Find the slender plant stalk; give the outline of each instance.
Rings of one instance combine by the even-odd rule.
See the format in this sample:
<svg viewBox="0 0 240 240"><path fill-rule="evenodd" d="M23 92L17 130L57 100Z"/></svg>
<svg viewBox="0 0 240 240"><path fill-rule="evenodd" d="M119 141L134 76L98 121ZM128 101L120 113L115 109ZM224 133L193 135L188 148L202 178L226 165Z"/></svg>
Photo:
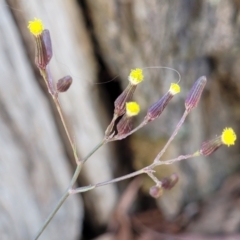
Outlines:
<svg viewBox="0 0 240 240"><path fill-rule="evenodd" d="M129 174L110 180L102 182L92 185L90 185L74 189L70 190L70 194L82 193L83 192L89 191L95 188L107 185L114 183L131 178L141 174L145 173L145 169L144 168L142 169Z"/></svg>
<svg viewBox="0 0 240 240"><path fill-rule="evenodd" d="M162 156L165 152L167 148L170 144L177 134L179 130L186 118L189 112L190 111L185 110L185 111L182 117L178 123L174 131L168 141L160 152L156 157L154 160L154 162L158 162Z"/></svg>
<svg viewBox="0 0 240 240"><path fill-rule="evenodd" d="M102 141L97 145L96 145L94 149L81 161L79 163L76 168L75 172L68 187L55 207L49 215L44 223L38 232L34 240L37 240L48 225L54 216L70 194L72 188L78 177L80 173L84 162L93 154L102 146L103 146L105 142L103 141Z"/></svg>
<svg viewBox="0 0 240 240"><path fill-rule="evenodd" d="M117 178L110 180L102 182L92 185L90 185L74 189L69 190L69 194L75 194L84 192L89 191L95 188L100 187L114 183L131 178L142 174L149 174L154 172L154 168L160 165L168 165L173 163L179 161L199 156L199 154L193 153L195 154L182 155L176 158L168 160L163 161L159 161L155 163L154 162L150 165L146 167L134 172Z"/></svg>
<svg viewBox="0 0 240 240"><path fill-rule="evenodd" d="M58 97L58 95L54 89L53 86L51 86L52 81L49 68L46 70L40 70L42 77L43 75L44 80L47 85L49 92L51 95L55 104L60 117L62 123L67 136L73 152L76 163L77 164L79 164L79 159L77 155L76 148L76 147L69 132L62 110Z"/></svg>
<svg viewBox="0 0 240 240"><path fill-rule="evenodd" d="M58 94L55 89L53 83L50 72L51 71L47 68L46 70L41 70L40 68L40 72L48 88L49 93L52 97L57 109L62 123L67 136L72 149L77 166L74 174L69 185L55 207L49 215L44 223L38 232L35 238L35 240L37 240L48 225L54 216L70 194L69 193L76 181L82 169L82 167L85 161L102 146L103 146L105 142L104 140L102 141L91 151L89 153L85 158L81 160L80 162L77 154L76 147L72 139L67 126L58 97Z"/></svg>

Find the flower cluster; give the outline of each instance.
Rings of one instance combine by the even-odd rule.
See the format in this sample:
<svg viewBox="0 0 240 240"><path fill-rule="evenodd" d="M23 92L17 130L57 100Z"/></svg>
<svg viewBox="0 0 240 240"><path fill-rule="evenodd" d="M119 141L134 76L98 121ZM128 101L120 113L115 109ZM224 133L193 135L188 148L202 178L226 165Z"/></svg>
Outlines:
<svg viewBox="0 0 240 240"><path fill-rule="evenodd" d="M76 170L70 183L68 188L57 205L43 225L35 239L39 237L67 197L71 194L88 191L92 189L129 178L141 174L147 174L156 184L150 188L149 193L154 198L160 197L165 190L170 190L175 186L179 179L178 175L175 173L160 180L154 175L155 171L153 170L157 165L169 164L193 157L201 156L208 156L213 153L219 148L224 145L230 146L235 144L237 137L233 129L229 127L224 129L221 135L202 143L198 151L191 154L178 156L177 158L163 161L160 160L166 149L177 134L180 128L184 122L187 116L198 104L207 81L205 76L200 77L194 84L185 100L185 111L182 117L178 123L174 131L165 145L150 165L136 172L108 181L87 186L77 189L73 189L74 185L85 161L103 145L111 141L120 140L130 135L144 126L160 117L160 116L173 97L181 91L180 86L176 83L171 83L168 91L157 101L149 107L142 122L138 126L134 128L133 119L140 111L140 107L138 103L132 100L137 87L144 79L143 70L139 68L132 69L128 77L129 83L125 89L114 102L114 112L112 120L106 130L104 138L101 143L94 148L85 158L80 161L77 155L76 147L69 133L61 108L58 98L58 93L64 92L68 90L72 83L72 76L66 76L58 80L56 86L52 79L49 68L49 64L53 54L50 34L49 30L45 29L40 19L35 18L34 20L29 22L28 29L34 38L35 44L35 62L48 88L49 93L51 94L55 103L73 151L77 166Z"/></svg>

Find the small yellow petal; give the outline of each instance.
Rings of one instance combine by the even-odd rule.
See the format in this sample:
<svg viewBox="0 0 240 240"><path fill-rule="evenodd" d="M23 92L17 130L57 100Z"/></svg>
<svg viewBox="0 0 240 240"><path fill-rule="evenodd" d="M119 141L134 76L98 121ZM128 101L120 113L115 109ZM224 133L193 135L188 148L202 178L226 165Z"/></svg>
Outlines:
<svg viewBox="0 0 240 240"><path fill-rule="evenodd" d="M129 81L134 85L136 85L143 81L144 77L142 71L142 69L138 68L131 70L129 77Z"/></svg>
<svg viewBox="0 0 240 240"><path fill-rule="evenodd" d="M140 111L140 109L139 105L135 102L129 102L127 103L126 104L126 113L128 117L129 115L129 117L137 115Z"/></svg>
<svg viewBox="0 0 240 240"><path fill-rule="evenodd" d="M171 85L169 91L174 95L180 92L181 89L179 85L175 83L171 83Z"/></svg>
<svg viewBox="0 0 240 240"><path fill-rule="evenodd" d="M222 143L228 146L233 145L234 145L237 138L237 137L233 129L231 128L225 128L222 133L221 137Z"/></svg>
<svg viewBox="0 0 240 240"><path fill-rule="evenodd" d="M34 18L34 21L29 21L28 27L30 32L34 35L37 36L41 34L44 29L44 27L41 20L36 18Z"/></svg>

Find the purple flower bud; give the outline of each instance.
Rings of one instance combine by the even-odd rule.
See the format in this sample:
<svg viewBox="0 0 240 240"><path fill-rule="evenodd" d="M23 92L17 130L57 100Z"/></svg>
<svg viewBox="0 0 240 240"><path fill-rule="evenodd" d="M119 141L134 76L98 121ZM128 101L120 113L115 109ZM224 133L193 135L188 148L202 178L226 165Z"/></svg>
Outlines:
<svg viewBox="0 0 240 240"><path fill-rule="evenodd" d="M118 123L117 125L117 129L118 133L117 136L122 136L129 133L132 130L133 126L132 117L129 117L125 114Z"/></svg>
<svg viewBox="0 0 240 240"><path fill-rule="evenodd" d="M175 173L174 173L169 177L164 178L161 180L162 184L162 188L166 190L170 190L171 189L175 186L179 179L178 175Z"/></svg>
<svg viewBox="0 0 240 240"><path fill-rule="evenodd" d="M223 144L221 140L221 137L218 137L214 138L214 139L203 142L200 149L200 154L206 156L207 156L213 153Z"/></svg>
<svg viewBox="0 0 240 240"><path fill-rule="evenodd" d="M185 101L185 106L187 111L189 111L196 107L201 97L202 93L203 90L206 84L207 80L205 76L202 76L195 82L188 95Z"/></svg>
<svg viewBox="0 0 240 240"><path fill-rule="evenodd" d="M146 116L145 119L148 122L150 122L154 120L159 117L167 105L173 97L175 95L173 95L169 92L166 93L166 94L149 108Z"/></svg>
<svg viewBox="0 0 240 240"><path fill-rule="evenodd" d="M159 117L167 105L173 97L175 95L180 92L180 86L176 83L171 83L169 91L160 99L149 108L147 114L145 118L145 121L150 122L154 120Z"/></svg>
<svg viewBox="0 0 240 240"><path fill-rule="evenodd" d="M127 87L117 99L115 100L114 105L115 107L114 114L118 116L122 116L126 111L126 102L130 102L131 100L137 85L135 85L129 84Z"/></svg>
<svg viewBox="0 0 240 240"><path fill-rule="evenodd" d="M149 191L149 194L154 198L159 198L162 194L163 192L161 187L157 186L152 186Z"/></svg>
<svg viewBox="0 0 240 240"><path fill-rule="evenodd" d="M57 88L58 92L64 92L68 90L72 83L72 77L70 76L66 76L58 80L57 84Z"/></svg>
<svg viewBox="0 0 240 240"><path fill-rule="evenodd" d="M42 31L42 33L36 36L35 37L35 62L38 68L42 69L42 70L46 69L46 67L50 61L52 57L53 53L52 52L52 47L50 34L49 30L46 29Z"/></svg>

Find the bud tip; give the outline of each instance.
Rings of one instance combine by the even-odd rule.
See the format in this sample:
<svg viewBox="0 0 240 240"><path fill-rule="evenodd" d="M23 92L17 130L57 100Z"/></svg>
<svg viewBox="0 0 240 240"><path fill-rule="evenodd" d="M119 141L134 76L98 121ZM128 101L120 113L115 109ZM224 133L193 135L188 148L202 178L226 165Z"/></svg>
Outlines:
<svg viewBox="0 0 240 240"><path fill-rule="evenodd" d="M135 102L127 102L126 105L126 113L128 117L131 117L136 115L140 112L140 108L139 105Z"/></svg>
<svg viewBox="0 0 240 240"><path fill-rule="evenodd" d="M169 88L170 93L172 93L174 95L180 92L181 90L180 86L176 83L171 83L170 90Z"/></svg>
<svg viewBox="0 0 240 240"><path fill-rule="evenodd" d="M129 78L128 78L131 83L131 84L136 85L143 81L144 77L142 71L142 69L138 68L134 69L132 69L130 73Z"/></svg>
<svg viewBox="0 0 240 240"><path fill-rule="evenodd" d="M42 21L40 19L34 18L34 21L29 21L28 27L30 32L34 35L37 36L41 34L44 29L44 27Z"/></svg>
<svg viewBox="0 0 240 240"><path fill-rule="evenodd" d="M222 133L221 137L222 143L228 146L229 147L230 145L234 145L237 138L237 137L233 129L231 128L225 128Z"/></svg>

